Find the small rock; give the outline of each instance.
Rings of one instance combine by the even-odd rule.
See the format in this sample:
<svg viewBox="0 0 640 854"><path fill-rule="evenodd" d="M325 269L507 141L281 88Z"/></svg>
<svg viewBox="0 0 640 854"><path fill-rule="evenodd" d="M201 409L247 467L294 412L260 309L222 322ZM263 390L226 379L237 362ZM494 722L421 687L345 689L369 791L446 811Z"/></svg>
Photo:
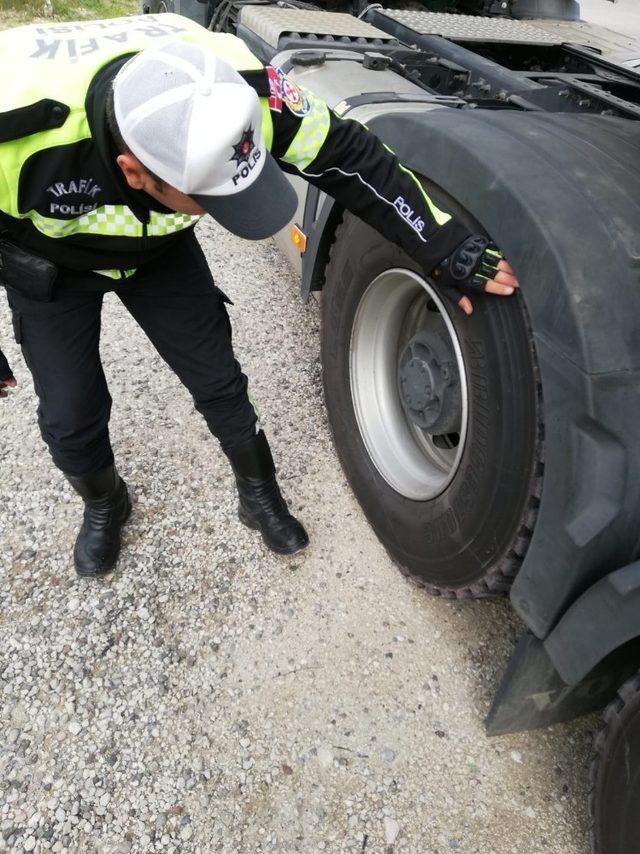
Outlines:
<svg viewBox="0 0 640 854"><path fill-rule="evenodd" d="M331 749L327 747L320 747L317 752L317 756L319 764L324 768L327 768L331 766L333 762L333 753Z"/></svg>
<svg viewBox="0 0 640 854"><path fill-rule="evenodd" d="M30 836L24 841L23 845L25 852L29 852L34 850L36 844L36 840L33 836Z"/></svg>
<svg viewBox="0 0 640 854"><path fill-rule="evenodd" d="M69 724L68 729L72 735L76 736L82 731L82 726L79 722L74 720Z"/></svg>
<svg viewBox="0 0 640 854"><path fill-rule="evenodd" d="M193 835L193 831L192 826L188 825L183 827L180 834L180 838L184 841L188 841Z"/></svg>
<svg viewBox="0 0 640 854"><path fill-rule="evenodd" d="M400 829L398 822L394 819L389 817L385 817L384 822L385 839L387 844L392 845L394 844Z"/></svg>
<svg viewBox="0 0 640 854"><path fill-rule="evenodd" d="M394 761L396 756L395 752L389 748L385 748L381 753L381 758L385 761L390 763Z"/></svg>

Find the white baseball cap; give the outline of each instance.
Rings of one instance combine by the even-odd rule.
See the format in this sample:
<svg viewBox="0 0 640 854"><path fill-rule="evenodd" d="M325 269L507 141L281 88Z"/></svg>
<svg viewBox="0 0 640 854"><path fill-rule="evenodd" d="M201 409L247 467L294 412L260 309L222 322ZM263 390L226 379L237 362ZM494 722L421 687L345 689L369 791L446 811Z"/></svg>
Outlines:
<svg viewBox="0 0 640 854"><path fill-rule="evenodd" d="M228 230L244 238L261 239L273 235L293 219L297 204L296 193L267 150L261 131L262 111L257 94L231 66L203 47L190 42L174 41L138 53L121 68L113 82L115 115L122 138L142 164L173 187L190 196Z"/></svg>

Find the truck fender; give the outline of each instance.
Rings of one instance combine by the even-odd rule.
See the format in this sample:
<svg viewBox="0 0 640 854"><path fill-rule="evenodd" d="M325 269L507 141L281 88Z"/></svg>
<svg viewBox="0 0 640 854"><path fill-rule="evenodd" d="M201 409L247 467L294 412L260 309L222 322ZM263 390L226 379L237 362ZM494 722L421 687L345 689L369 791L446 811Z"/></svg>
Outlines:
<svg viewBox="0 0 640 854"><path fill-rule="evenodd" d="M311 291L321 290L324 284L324 275L334 234L342 213L341 207L330 197L325 195L323 199L320 191L314 185L309 185L306 198L303 221L303 231L307 237L307 245L302 257L301 284L301 297L305 303L308 299Z"/></svg>
<svg viewBox="0 0 640 854"><path fill-rule="evenodd" d="M545 649L555 668L565 683L576 686L607 656L640 636L640 560L621 569L612 572L594 584L573 603L544 642Z"/></svg>
<svg viewBox="0 0 640 854"><path fill-rule="evenodd" d="M640 123L603 116L527 113L510 110L465 110L439 108L425 111L395 112L370 119L368 125L397 155L400 161L428 180L479 222L499 245L520 276L523 296L529 315L540 369L545 433L545 473L538 517L528 552L510 593L513 606L535 636L544 641L573 601L613 566L623 566L640 557L637 531L640 514L640 450L636 429L640 416L640 332L637 319L640 315L640 174L637 169Z"/></svg>
<svg viewBox="0 0 640 854"><path fill-rule="evenodd" d="M525 633L514 650L485 722L488 735L500 735L553 725L601 709L610 702L621 685L638 670L640 659L640 560L602 578L582 594L571 606L544 642L529 632Z"/></svg>

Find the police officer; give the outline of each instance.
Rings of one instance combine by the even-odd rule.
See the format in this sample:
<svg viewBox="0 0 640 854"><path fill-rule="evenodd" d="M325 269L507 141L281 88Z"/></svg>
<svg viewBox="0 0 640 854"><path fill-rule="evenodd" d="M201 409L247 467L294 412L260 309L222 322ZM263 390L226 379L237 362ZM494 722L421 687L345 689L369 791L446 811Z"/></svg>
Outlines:
<svg viewBox="0 0 640 854"><path fill-rule="evenodd" d="M281 496L271 453L247 391L247 380L233 354L226 296L216 288L192 227L207 212L232 233L251 240L271 236L293 219L297 198L281 170L306 178L396 243L436 276L442 290L470 314L470 295L484 291L508 296L518 286L511 268L489 245L435 206L412 174L361 124L338 119L323 102L297 86L276 69L262 66L238 38L209 32L179 16L165 15L56 27L24 27L0 35L1 79L13 81L0 97L0 279L6 285L15 334L35 383L40 429L54 461L86 505L74 552L77 573L94 577L113 570L119 552L121 530L131 511L128 489L115 467L108 431L111 402L99 356L101 306L105 292L113 290L193 396L194 402L236 473L241 522L260 532L268 548L289 555L306 546L309 538ZM16 385L10 367L0 353L0 397Z"/></svg>

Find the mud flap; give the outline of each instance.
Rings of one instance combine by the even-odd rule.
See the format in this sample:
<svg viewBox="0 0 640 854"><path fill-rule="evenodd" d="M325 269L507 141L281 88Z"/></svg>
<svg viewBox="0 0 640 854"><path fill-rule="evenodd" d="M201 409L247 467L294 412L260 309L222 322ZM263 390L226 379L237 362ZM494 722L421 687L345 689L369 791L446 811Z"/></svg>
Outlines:
<svg viewBox="0 0 640 854"><path fill-rule="evenodd" d="M638 646L633 644L617 655L609 656L590 672L586 678L577 685L571 686L564 682L555 669L541 641L528 632L521 639L512 656L485 723L488 735L500 735L544 727L601 709L611 700L621 683L638 669Z"/></svg>

